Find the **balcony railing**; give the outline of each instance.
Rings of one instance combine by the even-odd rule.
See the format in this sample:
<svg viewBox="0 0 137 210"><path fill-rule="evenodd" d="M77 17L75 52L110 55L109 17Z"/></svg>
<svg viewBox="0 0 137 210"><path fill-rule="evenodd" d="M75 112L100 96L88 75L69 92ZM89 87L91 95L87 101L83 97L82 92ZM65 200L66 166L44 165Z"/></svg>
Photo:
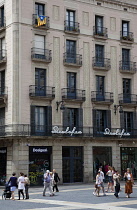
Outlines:
<svg viewBox="0 0 137 210"><path fill-rule="evenodd" d="M36 61L40 61L44 62L49 63L52 61L51 50L38 48L31 48L31 54L32 60Z"/></svg>
<svg viewBox="0 0 137 210"><path fill-rule="evenodd" d="M137 105L137 95L133 94L125 94L121 93L123 94L119 94L119 103L122 104L132 104L130 105L134 104L132 105Z"/></svg>
<svg viewBox="0 0 137 210"><path fill-rule="evenodd" d="M106 92L102 93L99 91L92 91L91 94L91 101L94 102L99 102L103 103L101 102L109 103L110 103L110 104L114 102L113 95L113 93L111 92Z"/></svg>
<svg viewBox="0 0 137 210"><path fill-rule="evenodd" d="M2 49L1 51L0 49L0 63L5 63L7 60L7 50Z"/></svg>
<svg viewBox="0 0 137 210"><path fill-rule="evenodd" d="M121 30L120 35L120 40L123 42L129 42L133 43L134 41L134 36L133 32L122 32Z"/></svg>
<svg viewBox="0 0 137 210"><path fill-rule="evenodd" d="M136 64L136 62L124 61L120 61L119 64L119 69L121 73L136 73L137 69Z"/></svg>
<svg viewBox="0 0 137 210"><path fill-rule="evenodd" d="M96 38L100 38L107 39L108 38L107 29L108 28L97 26L93 26L93 36L98 37Z"/></svg>
<svg viewBox="0 0 137 210"><path fill-rule="evenodd" d="M65 20L64 23L64 31L66 32L78 34L80 33L79 24L78 22L71 21Z"/></svg>
<svg viewBox="0 0 137 210"><path fill-rule="evenodd" d="M6 28L6 19L7 18L4 17L0 18L0 31Z"/></svg>
<svg viewBox="0 0 137 210"><path fill-rule="evenodd" d="M0 105L6 104L7 102L7 98L8 94L7 87L0 87Z"/></svg>
<svg viewBox="0 0 137 210"><path fill-rule="evenodd" d="M105 70L110 70L111 66L110 61L111 60L107 58L103 58L93 57L92 59L92 63L93 69L98 69L102 70L100 69Z"/></svg>
<svg viewBox="0 0 137 210"><path fill-rule="evenodd" d="M49 29L50 25L50 18L47 16L40 15L34 14L32 16L32 23L33 27L41 28L42 29L47 29L45 30Z"/></svg>
<svg viewBox="0 0 137 210"><path fill-rule="evenodd" d="M79 54L67 53L68 52L64 53L63 57L63 61L64 65L69 65L78 66L76 67L82 66L82 55Z"/></svg>
<svg viewBox="0 0 137 210"><path fill-rule="evenodd" d="M54 87L46 86L40 86L30 85L29 88L29 93L30 97L34 97L45 98L50 98L48 99L52 98L51 99L55 98L55 89Z"/></svg>
<svg viewBox="0 0 137 210"><path fill-rule="evenodd" d="M72 100L74 99L75 100L81 101L85 101L85 90L76 89L72 88L63 88L62 91L62 99L65 100L65 99Z"/></svg>

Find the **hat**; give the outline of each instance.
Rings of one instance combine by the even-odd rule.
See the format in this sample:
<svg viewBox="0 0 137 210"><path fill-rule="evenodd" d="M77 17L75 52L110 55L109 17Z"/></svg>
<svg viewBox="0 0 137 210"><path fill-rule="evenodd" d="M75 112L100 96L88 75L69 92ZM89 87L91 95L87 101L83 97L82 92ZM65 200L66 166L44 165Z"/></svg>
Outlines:
<svg viewBox="0 0 137 210"><path fill-rule="evenodd" d="M46 173L50 173L49 169L48 171L47 169Z"/></svg>

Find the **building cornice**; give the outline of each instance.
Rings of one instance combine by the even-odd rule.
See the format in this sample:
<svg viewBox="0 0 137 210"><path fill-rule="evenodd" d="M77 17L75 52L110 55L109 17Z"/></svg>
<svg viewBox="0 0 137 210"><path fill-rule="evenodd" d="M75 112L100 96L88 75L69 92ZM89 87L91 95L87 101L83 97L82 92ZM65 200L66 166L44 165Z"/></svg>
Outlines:
<svg viewBox="0 0 137 210"><path fill-rule="evenodd" d="M101 2L113 4L121 6L133 8L137 9L137 3L135 4L134 5L134 1L130 0L130 3L125 2L127 1L121 0L94 0L97 2Z"/></svg>

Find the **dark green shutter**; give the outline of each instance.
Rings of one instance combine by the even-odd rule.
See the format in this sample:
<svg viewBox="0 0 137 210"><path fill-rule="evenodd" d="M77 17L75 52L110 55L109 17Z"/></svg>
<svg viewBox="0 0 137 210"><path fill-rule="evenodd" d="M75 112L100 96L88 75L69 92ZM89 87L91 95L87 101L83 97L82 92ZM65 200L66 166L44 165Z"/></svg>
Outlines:
<svg viewBox="0 0 137 210"><path fill-rule="evenodd" d="M80 132L83 128L83 110L84 109L80 108L78 110L78 119L76 120L78 120L77 124L79 128Z"/></svg>
<svg viewBox="0 0 137 210"><path fill-rule="evenodd" d="M135 112L137 111L133 112L133 133L137 138L137 112Z"/></svg>
<svg viewBox="0 0 137 210"><path fill-rule="evenodd" d="M124 112L122 113L120 113L120 125L121 129L124 129ZM118 115L118 112L117 113Z"/></svg>
<svg viewBox="0 0 137 210"><path fill-rule="evenodd" d="M35 133L35 106L31 106L30 108L31 110L30 114L31 113L30 119L32 121L30 122L31 124L31 135L34 135Z"/></svg>
<svg viewBox="0 0 137 210"><path fill-rule="evenodd" d="M68 113L69 111L67 107L65 107L65 109L63 113L63 129L67 129L65 128L69 126L68 119Z"/></svg>
<svg viewBox="0 0 137 210"><path fill-rule="evenodd" d="M50 135L51 135L52 127L52 107L51 106L47 106L47 114L46 112L47 116L44 118L47 118L47 123L46 121L47 127L47 134Z"/></svg>
<svg viewBox="0 0 137 210"><path fill-rule="evenodd" d="M93 121L93 135L96 135L97 133L97 119L96 121L97 110L95 109L92 110L92 115L93 115L92 117Z"/></svg>
<svg viewBox="0 0 137 210"><path fill-rule="evenodd" d="M110 129L111 129L111 110L106 110L106 120L107 118L106 127Z"/></svg>

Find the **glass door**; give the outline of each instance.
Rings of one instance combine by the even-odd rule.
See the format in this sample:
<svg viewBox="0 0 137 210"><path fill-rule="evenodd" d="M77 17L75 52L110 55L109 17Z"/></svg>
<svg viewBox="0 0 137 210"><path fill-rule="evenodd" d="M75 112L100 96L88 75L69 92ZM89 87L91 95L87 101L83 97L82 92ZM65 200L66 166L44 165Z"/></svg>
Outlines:
<svg viewBox="0 0 137 210"><path fill-rule="evenodd" d="M102 37L103 33L103 17L99 16L95 16L95 24L96 28L95 26L96 30L96 35L101 35Z"/></svg>
<svg viewBox="0 0 137 210"><path fill-rule="evenodd" d="M36 107L35 108L35 131L37 135L42 135L42 133L46 132L46 109L47 108L38 106Z"/></svg>
<svg viewBox="0 0 137 210"><path fill-rule="evenodd" d="M36 69L35 72L35 95L38 96L46 96L46 71L43 69Z"/></svg>
<svg viewBox="0 0 137 210"><path fill-rule="evenodd" d="M130 70L130 50L128 49L122 49L122 69L125 70Z"/></svg>
<svg viewBox="0 0 137 210"><path fill-rule="evenodd" d="M104 101L105 100L104 93L104 76L96 76L96 91L97 89L96 97L97 101Z"/></svg>
<svg viewBox="0 0 137 210"><path fill-rule="evenodd" d="M67 30L70 31L74 31L75 27L75 11L67 10L66 13L66 22Z"/></svg>
<svg viewBox="0 0 137 210"><path fill-rule="evenodd" d="M129 29L129 22L123 21L122 22L122 36L124 37L128 37Z"/></svg>
<svg viewBox="0 0 137 210"><path fill-rule="evenodd" d="M104 67L104 46L102 45L95 45L95 54L96 62L96 66L100 67Z"/></svg>
<svg viewBox="0 0 137 210"><path fill-rule="evenodd" d="M67 40L66 43L66 49L67 57L66 60L67 58L67 63L74 63L75 65L76 61L76 41Z"/></svg>
<svg viewBox="0 0 137 210"><path fill-rule="evenodd" d="M74 99L76 99L76 73L71 73L73 72L69 73L71 72L67 73L67 98Z"/></svg>
<svg viewBox="0 0 137 210"><path fill-rule="evenodd" d="M123 79L123 102L126 103L131 103L131 83L130 85L131 81L130 79Z"/></svg>

